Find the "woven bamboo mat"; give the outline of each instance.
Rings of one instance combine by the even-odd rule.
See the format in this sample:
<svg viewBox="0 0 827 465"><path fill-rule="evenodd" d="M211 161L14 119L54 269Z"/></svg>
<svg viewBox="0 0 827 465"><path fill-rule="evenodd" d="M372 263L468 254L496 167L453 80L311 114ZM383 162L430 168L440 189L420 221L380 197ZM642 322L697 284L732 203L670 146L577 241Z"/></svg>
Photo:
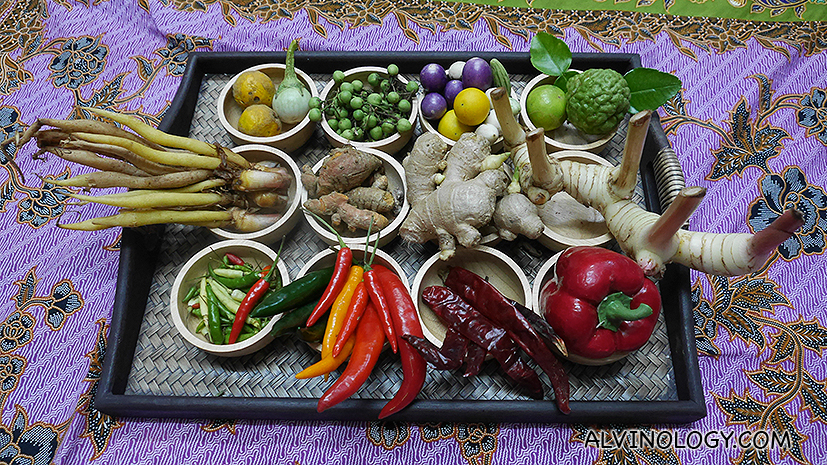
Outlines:
<svg viewBox="0 0 827 465"><path fill-rule="evenodd" d="M202 248L219 240L206 229L170 225L164 238L126 388L126 394L157 396L221 396L317 398L331 385L336 376L324 381L321 377L308 380L296 380L293 375L318 360L318 354L295 337L282 337L255 354L235 359L215 357L187 344L176 332L169 313L169 293L176 274L185 261ZM677 400L677 391L665 323L662 314L652 337L645 346L621 361L601 368L564 363L570 378L572 400L628 401ZM483 400L525 400L494 362L486 362L482 374L468 380L453 372L429 370L420 397L430 399ZM216 113L216 99L231 75L207 75L203 80L189 136L202 140L213 141L231 147L235 145L220 125ZM327 247L301 219L296 228L286 237L282 257L293 279L306 260ZM387 351L381 357L373 375L354 397L382 399L392 397L401 381L401 370L397 357ZM532 283L540 266L555 253L532 240L520 238L513 242L500 242L495 247L511 256L523 269ZM423 262L438 250L434 244L405 244L398 238L382 248L400 263L411 281ZM297 165L316 163L330 148L319 127L315 136L296 157ZM622 128L601 155L617 165L622 150L626 127ZM519 94L528 76L513 76L515 90ZM330 75L312 75L321 90ZM639 183L634 199L642 205L642 189ZM551 391L547 376L541 375L547 391ZM399 153L400 158L408 151L408 147ZM668 195L669 188L661 196Z"/></svg>

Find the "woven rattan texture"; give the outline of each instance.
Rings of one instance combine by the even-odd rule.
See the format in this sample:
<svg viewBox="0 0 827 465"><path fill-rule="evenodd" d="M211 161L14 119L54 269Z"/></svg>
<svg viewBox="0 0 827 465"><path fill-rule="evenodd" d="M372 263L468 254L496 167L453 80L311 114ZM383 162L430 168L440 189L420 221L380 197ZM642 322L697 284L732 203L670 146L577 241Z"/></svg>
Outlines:
<svg viewBox="0 0 827 465"><path fill-rule="evenodd" d="M178 336L171 320L168 304L170 288L180 267L201 248L219 240L206 229L170 225L164 238L159 263L156 268L125 394L160 396L227 396L317 398L331 385L335 377L325 381L320 377L308 380L296 380L293 375L318 359L317 353L295 337L282 337L255 354L235 359L215 357L191 346ZM590 367L565 363L570 376L572 400L677 400L677 395L666 327L662 315L653 336L645 346L620 362L601 367ZM526 400L499 370L495 362L489 361L480 375L467 380L456 373L430 370L420 396L429 399L483 400ZM202 140L218 142L230 147L234 145L216 117L216 99L231 75L207 75L203 80L189 136ZM354 398L391 398L401 382L401 369L397 357L387 351L382 356L373 374ZM301 219L298 225L287 237L284 246L283 258L293 278L306 260L326 246ZM531 283L539 267L555 253L532 240L521 238L513 242L501 242L495 246L509 255L523 268ZM438 250L434 244L406 244L397 238L383 248L401 264L411 281L422 263ZM316 163L330 148L319 127L316 136L295 155L297 165ZM602 155L614 163L619 162L625 131L623 126ZM513 76L516 92L520 92L528 76ZM320 91L330 75L314 75ZM638 185L636 200L642 204L642 188ZM548 378L542 375L546 391L551 392ZM410 147L399 153L400 159Z"/></svg>

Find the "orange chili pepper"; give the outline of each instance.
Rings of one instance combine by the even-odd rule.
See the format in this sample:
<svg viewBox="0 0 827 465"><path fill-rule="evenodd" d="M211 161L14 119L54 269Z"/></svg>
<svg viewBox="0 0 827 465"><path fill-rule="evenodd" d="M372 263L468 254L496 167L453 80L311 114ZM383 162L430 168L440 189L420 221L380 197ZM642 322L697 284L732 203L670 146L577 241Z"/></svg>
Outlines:
<svg viewBox="0 0 827 465"><path fill-rule="evenodd" d="M294 376L298 379L306 379L322 375L326 375L335 370L349 357L353 349L355 342L355 335L353 335L347 342L338 356L335 357L331 354L326 357L322 357L320 361L306 368Z"/></svg>
<svg viewBox="0 0 827 465"><path fill-rule="evenodd" d="M354 264L350 269L345 284L333 304L328 319L322 346L322 358L332 355L332 350L343 324L351 301L357 286L362 281L363 271L363 267Z"/></svg>
<svg viewBox="0 0 827 465"><path fill-rule="evenodd" d="M342 328L337 337L332 350L334 356L339 355L344 345L356 329L368 304L369 298L365 282L361 281L357 286L350 303Z"/></svg>

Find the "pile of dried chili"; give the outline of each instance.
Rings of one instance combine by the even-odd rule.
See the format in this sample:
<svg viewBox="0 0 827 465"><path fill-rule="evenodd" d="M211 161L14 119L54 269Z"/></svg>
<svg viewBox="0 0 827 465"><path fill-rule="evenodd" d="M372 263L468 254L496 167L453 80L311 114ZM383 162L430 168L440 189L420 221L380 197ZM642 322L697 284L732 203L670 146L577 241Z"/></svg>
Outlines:
<svg viewBox="0 0 827 465"><path fill-rule="evenodd" d="M569 413L569 387L568 378L561 364L551 350L551 346L558 346L559 342L551 329L545 326L538 332L524 314L525 309L521 309L517 303L504 296L485 279L464 268L452 267L445 279L445 286L434 286L424 289L422 298L450 329L442 348L438 349L420 337L405 337L436 367L442 369L456 369L464 363L466 367L466 375L479 369L481 355L487 353L497 360L507 375L526 390L531 397L542 398L543 394L542 385L537 374L524 363L518 354L517 347L522 348L547 374L554 390L556 404L562 413Z"/></svg>

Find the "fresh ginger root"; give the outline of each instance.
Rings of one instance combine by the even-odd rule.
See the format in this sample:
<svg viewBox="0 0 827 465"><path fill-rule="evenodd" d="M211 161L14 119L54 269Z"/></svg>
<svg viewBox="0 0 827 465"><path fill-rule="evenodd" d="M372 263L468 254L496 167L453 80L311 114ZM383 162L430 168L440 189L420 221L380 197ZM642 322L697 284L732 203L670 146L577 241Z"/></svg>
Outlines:
<svg viewBox="0 0 827 465"><path fill-rule="evenodd" d="M503 240L514 241L519 233L531 239L536 239L540 237L545 227L539 216L537 206L530 201L526 196L520 193L510 193L501 198L497 204L493 218L494 223L498 230L498 234Z"/></svg>
<svg viewBox="0 0 827 465"><path fill-rule="evenodd" d="M804 222L802 213L794 209L787 211L765 229L755 234L738 233L724 234L687 231L680 228L694 211L705 194L705 189L695 187L685 188L662 216L646 211L631 200L652 111L639 112L631 118L621 164L615 168L568 161L559 161L545 154L545 144L526 144L526 140L542 139L542 128L526 135L518 131L505 129L517 123L510 111L505 91L497 88L491 95L496 114L501 123L506 144L512 149L512 154L528 152L530 164L517 164L521 174L529 169L531 173L532 187L546 191L551 194L564 190L576 200L599 211L605 219L607 226L624 252L638 263L647 275L658 278L664 274L666 264L673 261L708 274L735 276L758 271L776 247L792 235Z"/></svg>
<svg viewBox="0 0 827 465"><path fill-rule="evenodd" d="M403 161L406 171L408 201L411 205L411 212L401 227L400 234L407 241L420 243L437 238L440 249L440 259L447 260L455 254L456 243L469 248L479 245L482 236L478 228L486 225L492 220L497 203L497 198L503 194L509 177L500 169L481 170L481 163L490 153L490 145L485 139L472 133L463 134L451 150L444 156L446 145L436 135L428 133L419 137L410 153ZM444 180L437 186L433 177L445 165Z"/></svg>

